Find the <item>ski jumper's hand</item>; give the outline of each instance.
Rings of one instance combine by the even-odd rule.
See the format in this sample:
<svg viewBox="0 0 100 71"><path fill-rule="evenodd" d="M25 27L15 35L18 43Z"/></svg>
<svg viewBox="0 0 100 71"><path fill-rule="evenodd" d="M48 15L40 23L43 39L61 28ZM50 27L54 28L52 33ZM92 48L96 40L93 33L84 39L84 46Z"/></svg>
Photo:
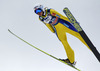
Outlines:
<svg viewBox="0 0 100 71"><path fill-rule="evenodd" d="M48 27L51 32L55 33L54 29L51 24L46 24L47 28Z"/></svg>

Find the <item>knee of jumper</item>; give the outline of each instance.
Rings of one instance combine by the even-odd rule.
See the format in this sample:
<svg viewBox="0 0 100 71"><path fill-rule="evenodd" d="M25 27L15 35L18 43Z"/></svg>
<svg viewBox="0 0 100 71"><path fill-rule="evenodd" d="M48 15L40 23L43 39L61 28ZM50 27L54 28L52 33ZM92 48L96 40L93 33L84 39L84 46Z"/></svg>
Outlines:
<svg viewBox="0 0 100 71"><path fill-rule="evenodd" d="M65 38L59 38L59 40L63 43L67 42L67 39Z"/></svg>
<svg viewBox="0 0 100 71"><path fill-rule="evenodd" d="M61 33L61 35L58 35L59 40L63 42L66 42L67 40L66 34Z"/></svg>
<svg viewBox="0 0 100 71"><path fill-rule="evenodd" d="M68 42L66 41L68 40L61 40L62 44L65 46L69 46Z"/></svg>

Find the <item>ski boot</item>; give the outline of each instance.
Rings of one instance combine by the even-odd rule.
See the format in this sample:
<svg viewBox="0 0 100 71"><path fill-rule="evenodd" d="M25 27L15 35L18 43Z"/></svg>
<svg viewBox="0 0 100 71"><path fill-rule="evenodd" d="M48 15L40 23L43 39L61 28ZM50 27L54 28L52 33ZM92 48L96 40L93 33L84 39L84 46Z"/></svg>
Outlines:
<svg viewBox="0 0 100 71"><path fill-rule="evenodd" d="M70 59L58 59L62 61L63 61L72 66L75 66L76 64L76 62L71 63L69 60Z"/></svg>

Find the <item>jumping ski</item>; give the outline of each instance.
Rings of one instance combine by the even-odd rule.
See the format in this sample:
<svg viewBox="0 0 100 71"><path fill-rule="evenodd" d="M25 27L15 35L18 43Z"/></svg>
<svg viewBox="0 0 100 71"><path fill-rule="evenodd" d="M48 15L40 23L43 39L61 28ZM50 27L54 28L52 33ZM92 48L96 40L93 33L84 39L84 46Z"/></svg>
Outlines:
<svg viewBox="0 0 100 71"><path fill-rule="evenodd" d="M70 21L78 31L81 36L87 44L96 57L100 63L100 54L96 48L90 40L82 28L74 17L70 11L66 6L63 10L63 11Z"/></svg>
<svg viewBox="0 0 100 71"><path fill-rule="evenodd" d="M74 66L70 65L63 61L58 58L57 58L52 55L51 55L44 51L34 46L28 42L18 36L12 32L8 29L9 32L16 37L27 44L41 52L57 60L73 68L77 70L78 71L82 71Z"/></svg>

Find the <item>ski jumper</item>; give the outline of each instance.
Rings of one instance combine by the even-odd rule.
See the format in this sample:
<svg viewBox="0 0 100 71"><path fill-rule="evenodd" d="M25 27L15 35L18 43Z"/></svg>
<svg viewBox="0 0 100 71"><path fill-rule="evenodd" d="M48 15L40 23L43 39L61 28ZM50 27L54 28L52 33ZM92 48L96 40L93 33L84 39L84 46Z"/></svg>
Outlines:
<svg viewBox="0 0 100 71"><path fill-rule="evenodd" d="M63 45L68 58L72 64L75 60L74 51L73 50L70 46L67 41L66 33L68 33L76 37L84 44L89 48L88 46L81 36L78 32L73 25L74 24L71 24L68 18L62 15L53 9L46 9L46 14L45 12L44 16L39 16L39 19L52 31L50 32L56 33L56 34L58 38L62 43Z"/></svg>

